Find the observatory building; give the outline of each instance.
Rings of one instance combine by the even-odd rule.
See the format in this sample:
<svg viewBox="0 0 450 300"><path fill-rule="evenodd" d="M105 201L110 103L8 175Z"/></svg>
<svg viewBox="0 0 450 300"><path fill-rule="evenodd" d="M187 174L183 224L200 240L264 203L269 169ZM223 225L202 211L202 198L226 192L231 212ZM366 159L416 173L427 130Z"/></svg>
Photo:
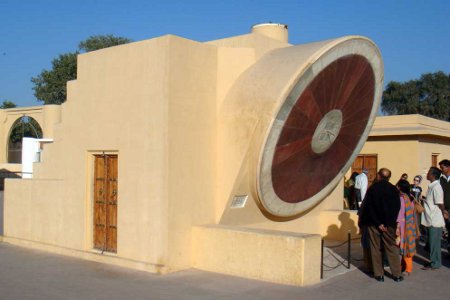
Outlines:
<svg viewBox="0 0 450 300"><path fill-rule="evenodd" d="M350 36L300 45L289 45L287 25L269 23L253 26L251 33L208 42L199 42L169 35L78 55L77 79L68 83L67 99L50 123L53 142L43 145L40 162L33 165L33 178L9 180L5 183L4 241L16 244L157 273L165 273L192 267L205 270L294 285L314 284L320 280L321 237L337 225L343 233L357 228L354 216L342 210L342 178L364 145L378 110L383 84L383 64L377 45L363 36Z"/></svg>

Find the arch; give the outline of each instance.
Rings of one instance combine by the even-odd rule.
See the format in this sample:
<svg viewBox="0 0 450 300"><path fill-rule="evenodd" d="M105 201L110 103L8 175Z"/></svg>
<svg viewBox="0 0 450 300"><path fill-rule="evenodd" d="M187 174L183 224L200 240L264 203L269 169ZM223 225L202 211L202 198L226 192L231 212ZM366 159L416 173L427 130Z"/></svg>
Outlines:
<svg viewBox="0 0 450 300"><path fill-rule="evenodd" d="M32 106L30 107L23 107L4 109L0 109L0 119L1 123L0 128L0 164L3 168L10 169L15 167L8 165L8 151L9 135L15 122L24 116L32 117L37 122L43 131L44 138L48 135L46 132L46 128L44 122L44 106Z"/></svg>
<svg viewBox="0 0 450 300"><path fill-rule="evenodd" d="M43 138L43 133L42 128L36 120L30 116L24 115L19 118L15 120L11 127L9 131L7 143L7 163L21 163L22 157L22 137Z"/></svg>

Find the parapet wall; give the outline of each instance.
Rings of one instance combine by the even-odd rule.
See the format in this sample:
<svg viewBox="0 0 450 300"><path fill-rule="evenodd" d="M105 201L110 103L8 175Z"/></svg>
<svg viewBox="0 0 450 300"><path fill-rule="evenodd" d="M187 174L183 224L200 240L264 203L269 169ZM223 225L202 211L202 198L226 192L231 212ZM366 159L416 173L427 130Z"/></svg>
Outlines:
<svg viewBox="0 0 450 300"><path fill-rule="evenodd" d="M192 233L192 266L203 270L284 284L303 286L318 283L320 279L321 247L321 236L297 233L216 225L207 226L194 226Z"/></svg>

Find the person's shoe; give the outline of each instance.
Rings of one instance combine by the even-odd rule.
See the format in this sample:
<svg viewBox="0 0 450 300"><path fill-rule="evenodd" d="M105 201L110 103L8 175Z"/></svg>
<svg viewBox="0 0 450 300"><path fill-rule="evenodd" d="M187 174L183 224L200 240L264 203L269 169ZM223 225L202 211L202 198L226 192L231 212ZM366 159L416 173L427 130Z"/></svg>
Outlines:
<svg viewBox="0 0 450 300"><path fill-rule="evenodd" d="M384 282L384 276L375 276L374 278L379 282Z"/></svg>
<svg viewBox="0 0 450 300"><path fill-rule="evenodd" d="M395 282L400 282L404 280L404 277L402 276L394 276L393 279Z"/></svg>

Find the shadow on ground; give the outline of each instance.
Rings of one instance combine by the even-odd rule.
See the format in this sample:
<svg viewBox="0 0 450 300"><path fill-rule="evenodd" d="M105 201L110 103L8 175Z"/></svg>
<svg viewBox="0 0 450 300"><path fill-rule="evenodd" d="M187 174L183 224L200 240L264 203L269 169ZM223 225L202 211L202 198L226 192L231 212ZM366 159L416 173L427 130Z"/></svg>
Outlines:
<svg viewBox="0 0 450 300"><path fill-rule="evenodd" d="M429 252L425 250L426 240L426 236L421 236L416 242L416 246L417 252L413 259L417 264L423 265L427 263L429 263ZM442 239L441 242L442 263L442 267L445 267L450 268L450 263L449 254L447 250L447 241L444 239Z"/></svg>
<svg viewBox="0 0 450 300"><path fill-rule="evenodd" d="M358 269L362 273L370 277L373 275L367 273L364 265L363 252L360 242L360 237L356 235L351 235L350 244L346 241L341 241L324 239L323 260L323 279L329 279L337 275L340 275L352 270ZM423 236L416 241L417 254L414 257L414 262L417 264L413 272L417 272L420 267L429 262L429 253L424 249L426 238ZM450 258L447 250L447 243L443 238L441 247L442 255L442 268L450 268ZM389 277L390 271L386 264L386 276Z"/></svg>

